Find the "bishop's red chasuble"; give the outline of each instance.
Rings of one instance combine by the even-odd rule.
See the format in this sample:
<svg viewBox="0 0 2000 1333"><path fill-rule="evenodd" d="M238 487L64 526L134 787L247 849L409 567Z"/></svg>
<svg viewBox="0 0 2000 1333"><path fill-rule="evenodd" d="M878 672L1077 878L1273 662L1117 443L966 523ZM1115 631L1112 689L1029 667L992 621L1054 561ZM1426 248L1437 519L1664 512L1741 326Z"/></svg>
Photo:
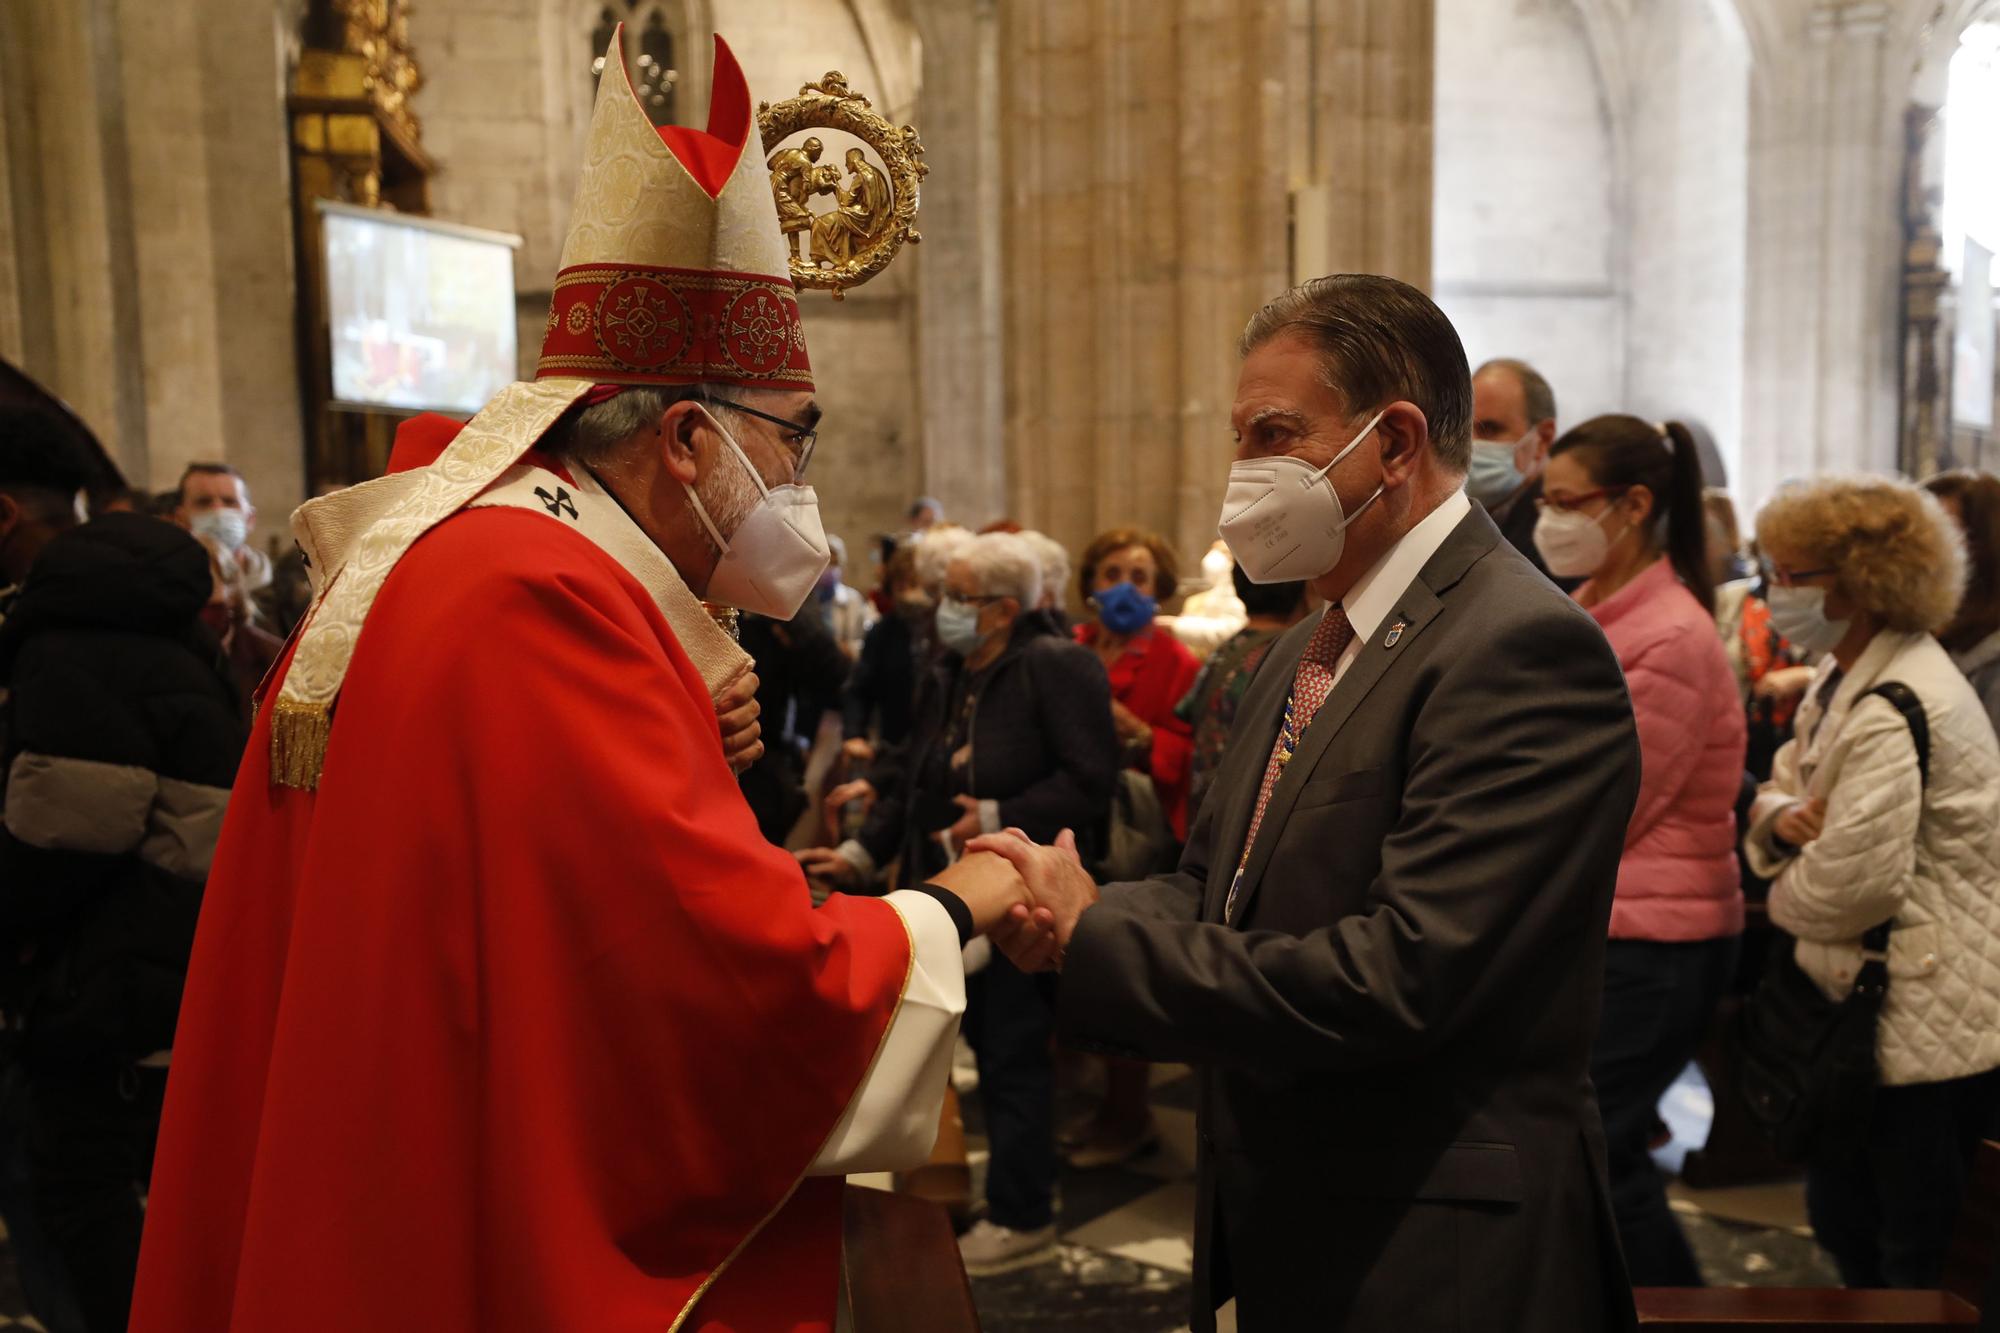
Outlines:
<svg viewBox="0 0 2000 1333"><path fill-rule="evenodd" d="M711 694L642 581L578 528L574 510L625 531L627 558L645 540L587 474L549 471L529 461L505 484L528 502L466 509L417 541L386 583L353 655L316 791L269 782L270 703L261 709L210 878L176 1042L132 1325L139 1333L347 1333L370 1326L461 1333L830 1328L838 1289L840 1179L809 1179L877 1059L913 974L913 933L955 970L956 936L936 903L836 898L814 911L796 862L762 840L723 757ZM933 1022L903 1118L904 1159L928 1149L950 1025Z"/></svg>
<svg viewBox="0 0 2000 1333"><path fill-rule="evenodd" d="M741 71L719 38L709 130L655 130L634 95L612 38L536 380L507 387L470 423L407 422L394 474L303 505L292 522L315 577L314 605L267 685L209 878L172 1061L131 1325L139 1333L557 1333L828 1329L838 1314L841 1173L917 1164L930 1148L964 988L957 934L943 906L919 892L812 905L798 864L762 839L723 756L713 699L749 666L661 554L593 477L538 452L545 435L623 386L713 384L796 391L812 387L787 261Z"/></svg>

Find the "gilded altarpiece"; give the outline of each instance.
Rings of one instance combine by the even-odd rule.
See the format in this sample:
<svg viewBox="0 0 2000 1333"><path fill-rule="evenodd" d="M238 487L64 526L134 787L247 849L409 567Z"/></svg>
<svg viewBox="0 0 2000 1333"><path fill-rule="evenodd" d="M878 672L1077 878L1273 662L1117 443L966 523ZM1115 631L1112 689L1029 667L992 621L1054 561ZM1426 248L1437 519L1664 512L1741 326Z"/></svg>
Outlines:
<svg viewBox="0 0 2000 1333"><path fill-rule="evenodd" d="M424 80L407 36L411 6L403 0L313 0L304 23L302 48L289 95L304 397L307 411L308 480L312 493L379 475L386 469L397 417L333 409L320 201L327 200L421 215L429 212L428 183L433 167L421 144L421 128L410 101Z"/></svg>

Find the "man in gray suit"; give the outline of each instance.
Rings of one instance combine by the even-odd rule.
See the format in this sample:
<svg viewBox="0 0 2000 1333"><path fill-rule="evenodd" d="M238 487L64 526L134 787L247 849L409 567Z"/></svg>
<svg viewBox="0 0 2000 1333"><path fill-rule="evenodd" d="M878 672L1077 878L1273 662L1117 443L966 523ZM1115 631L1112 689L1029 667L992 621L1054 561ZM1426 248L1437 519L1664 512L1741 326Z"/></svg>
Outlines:
<svg viewBox="0 0 2000 1333"><path fill-rule="evenodd" d="M1194 1329L1213 1329L1215 1308L1234 1296L1241 1330L1602 1330L1636 1325L1608 1203L1601 1125L1587 1075L1616 870L1639 779L1639 753L1622 672L1594 622L1531 567L1462 491L1470 443L1470 383L1464 352L1448 320L1420 291L1388 278L1341 274L1283 294L1250 321L1232 419L1238 443L1221 529L1251 578L1307 577L1330 605L1281 638L1240 707L1235 733L1176 872L1099 892L1063 837L1043 848L1011 832L974 843L1014 859L1038 901L997 938L1022 967L1062 967L1058 1035L1074 1046L1197 1066L1201 1089Z"/></svg>

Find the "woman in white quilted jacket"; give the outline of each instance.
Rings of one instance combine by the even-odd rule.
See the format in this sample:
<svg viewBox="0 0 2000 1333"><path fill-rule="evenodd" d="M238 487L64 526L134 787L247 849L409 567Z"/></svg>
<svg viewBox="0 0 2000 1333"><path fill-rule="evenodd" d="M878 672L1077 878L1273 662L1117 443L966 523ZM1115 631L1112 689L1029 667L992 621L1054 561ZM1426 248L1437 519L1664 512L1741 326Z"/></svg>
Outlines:
<svg viewBox="0 0 2000 1333"><path fill-rule="evenodd" d="M2000 1127L2000 748L1981 701L1933 634L1952 619L1966 581L1962 539L1934 499L1908 482L1873 477L1824 479L1783 489L1758 516L1758 539L1767 564L1773 627L1820 659L1795 727L1754 807L1746 846L1753 869L1772 878L1771 919L1798 939L1796 960L1832 999L1847 994L1861 965L1863 934L1890 919L1889 980L1877 1041L1881 1087L1873 1101L1865 1147L1850 1160L1813 1163L1808 1172L1808 1211L1816 1233L1850 1286L1936 1287L1978 1139ZM1899 681L1917 695L1929 728L1929 775L1923 780L1910 724L1894 704L1870 691Z"/></svg>

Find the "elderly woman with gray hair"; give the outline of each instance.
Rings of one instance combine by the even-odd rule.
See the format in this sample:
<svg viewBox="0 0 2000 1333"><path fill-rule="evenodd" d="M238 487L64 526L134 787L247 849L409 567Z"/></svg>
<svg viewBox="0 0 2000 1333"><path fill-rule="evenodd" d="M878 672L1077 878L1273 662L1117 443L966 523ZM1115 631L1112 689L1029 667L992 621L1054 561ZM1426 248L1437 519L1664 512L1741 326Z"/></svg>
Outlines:
<svg viewBox="0 0 2000 1333"><path fill-rule="evenodd" d="M957 856L967 841L981 834L1016 827L1042 842L1072 829L1088 858L1102 836L1119 761L1107 675L1094 653L1062 635L1048 616L1039 615L1043 569L1036 549L1017 535L991 532L951 546L935 620L941 655L919 687L912 734L900 755L883 755L871 776L878 800L860 835L841 845L798 854L812 877L852 891L864 887L895 861L901 883L923 882ZM964 1030L978 1057L991 1154L987 1185L989 1215L960 1242L968 1269L977 1273L1010 1267L1054 1247L1053 1201L1056 1155L1050 1040L1054 1015L1045 979L1026 975L998 954L970 983Z"/></svg>
<svg viewBox="0 0 2000 1333"><path fill-rule="evenodd" d="M1825 479L1784 489L1758 515L1773 626L1819 662L1788 741L1754 804L1746 848L1753 870L1774 880L1768 904L1773 921L1796 938L1796 963L1831 1000L1850 994L1870 957L1886 957L1886 987L1874 1044L1880 1085L1865 1109L1859 1149L1816 1152L1808 1174L1808 1212L1820 1244L1832 1254L1850 1287L1936 1287L1977 1142L2000 1125L2000 748L1980 699L1933 634L1952 619L1965 582L1964 545L1936 501L1908 482L1874 477Z"/></svg>

